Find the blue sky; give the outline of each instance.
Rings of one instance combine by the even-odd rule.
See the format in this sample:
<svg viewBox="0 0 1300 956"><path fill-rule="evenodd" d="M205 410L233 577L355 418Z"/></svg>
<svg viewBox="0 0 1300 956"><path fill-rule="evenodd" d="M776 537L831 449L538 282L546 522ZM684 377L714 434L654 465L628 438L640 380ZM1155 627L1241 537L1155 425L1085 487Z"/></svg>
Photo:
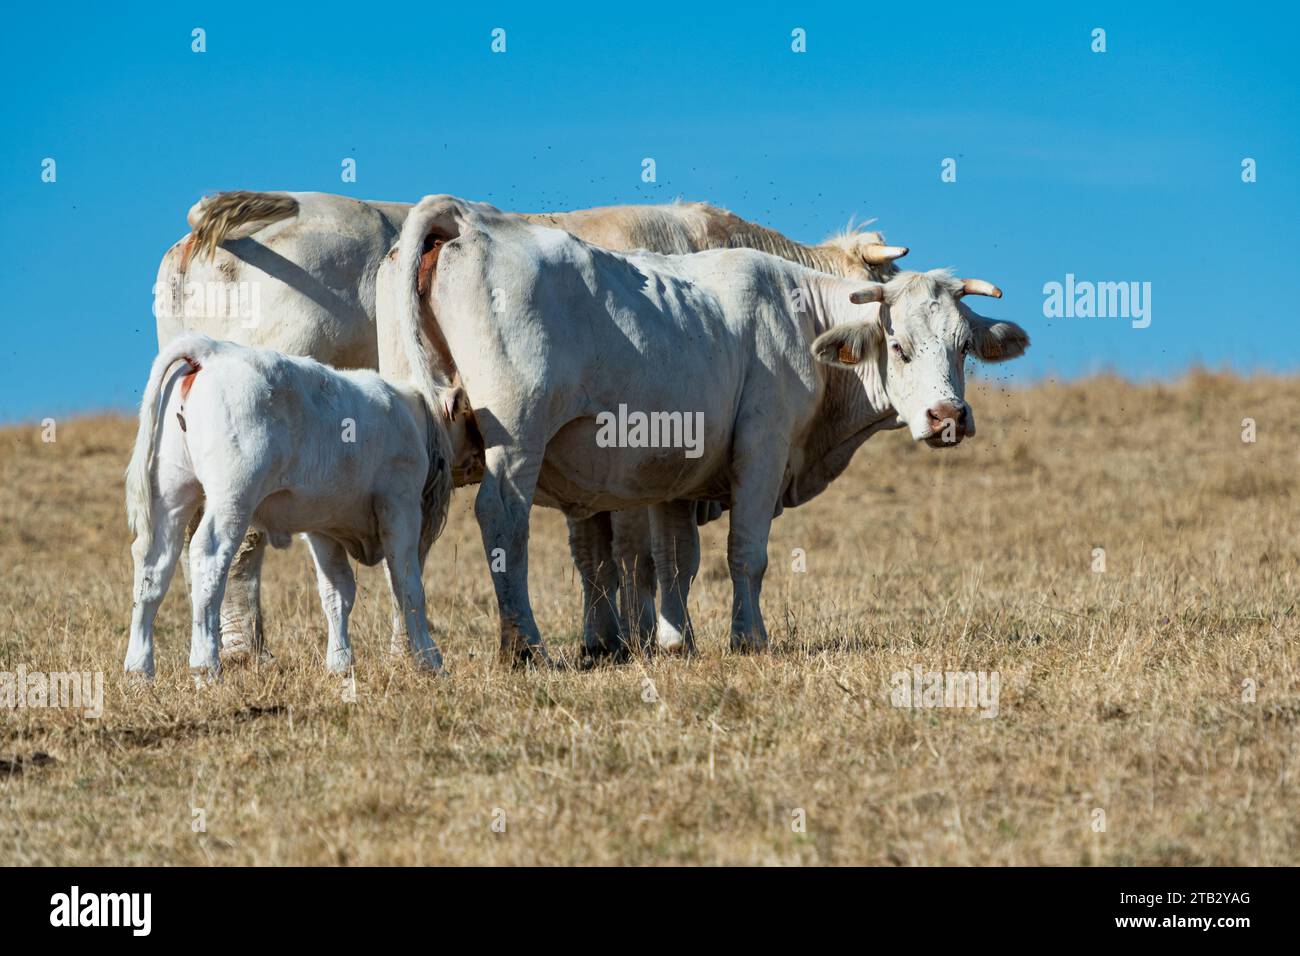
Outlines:
<svg viewBox="0 0 1300 956"><path fill-rule="evenodd" d="M1002 301L980 300L984 312L1024 323L1035 341L1027 359L997 369L998 379L1024 381L1110 369L1134 376L1174 376L1191 364L1300 371L1300 346L1288 292L1300 286L1298 257L1300 122L1293 40L1300 14L1218 4L1098 5L1074 13L1050 4L747 4L734 12L657 0L650 4L308 4L170 4L148 13L126 5L26 4L8 11L0 48L0 254L6 264L4 334L0 358L0 421L134 405L156 348L150 293L160 256L185 230L184 211L205 192L231 188L322 190L366 198L409 200L443 191L527 211L615 203L705 199L806 241L817 241L853 216L876 217L892 241L912 246L911 268L947 266L1001 285ZM1151 282L1151 326L1140 330L1123 318L1045 318L1043 286L1069 273L1081 280ZM343 157L356 158L357 183L339 180ZM807 53L791 52L791 30L806 29ZM194 27L206 29L207 53L190 51ZM1241 182L1244 157L1256 159L1258 182ZM489 50L495 27L506 29L506 54ZM943 159L956 159L957 182L940 181ZM640 180L645 156L656 161L657 183ZM57 182L40 180L45 157L57 161ZM1096 27L1106 29L1106 53L1090 50Z"/></svg>

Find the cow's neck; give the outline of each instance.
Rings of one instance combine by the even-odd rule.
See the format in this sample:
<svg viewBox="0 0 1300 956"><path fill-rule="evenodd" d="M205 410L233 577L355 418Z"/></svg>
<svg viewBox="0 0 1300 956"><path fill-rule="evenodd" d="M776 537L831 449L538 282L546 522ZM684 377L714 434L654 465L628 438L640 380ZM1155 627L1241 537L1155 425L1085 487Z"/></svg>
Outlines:
<svg viewBox="0 0 1300 956"><path fill-rule="evenodd" d="M818 494L845 469L858 447L877 431L903 427L880 384L883 370L878 364L875 369L848 370L818 363L817 368L823 376L824 388L820 404L802 444L802 463L792 478L783 500L786 506L796 505ZM808 299L812 304L815 336L842 322L861 320L864 308L850 304L848 297L856 283L826 276L811 278Z"/></svg>

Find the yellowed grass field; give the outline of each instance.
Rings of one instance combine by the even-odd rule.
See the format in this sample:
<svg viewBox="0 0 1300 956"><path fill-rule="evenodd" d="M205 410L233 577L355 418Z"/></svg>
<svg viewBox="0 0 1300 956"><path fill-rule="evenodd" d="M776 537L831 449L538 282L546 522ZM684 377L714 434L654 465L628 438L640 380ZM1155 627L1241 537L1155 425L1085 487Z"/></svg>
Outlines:
<svg viewBox="0 0 1300 956"><path fill-rule="evenodd" d="M827 494L776 522L764 601L774 651L756 659L726 653L730 589L724 562L725 520L705 529L703 569L692 598L702 652L695 660L657 659L591 671L509 672L495 664L495 607L466 490L426 569L430 612L452 676L430 680L386 655L388 598L377 569L363 569L353 628L357 659L355 703L323 669L324 627L304 546L269 556L264 597L273 665L228 671L221 685L196 690L187 673L189 605L179 574L159 619L159 680L139 691L119 677L130 610L130 556L120 488L134 423L117 416L66 421L48 445L35 427L0 430L0 670L104 671L106 712L98 721L64 710L0 711L0 862L7 864L817 863L829 864L1296 864L1300 847L1300 676L1297 649L1300 578L1300 380L1198 374L1169 385L1135 385L1109 378L1007 391L986 383L971 390L980 435L953 451L929 451L896 432L873 437ZM552 652L576 660L579 598L558 513L534 511L531 589ZM997 671L1002 681L999 715L891 706L890 674L923 669ZM1258 442L1241 441L1245 417L1256 419ZM806 551L807 572L792 571L794 548ZM1105 548L1105 572L1094 572L1094 548Z"/></svg>

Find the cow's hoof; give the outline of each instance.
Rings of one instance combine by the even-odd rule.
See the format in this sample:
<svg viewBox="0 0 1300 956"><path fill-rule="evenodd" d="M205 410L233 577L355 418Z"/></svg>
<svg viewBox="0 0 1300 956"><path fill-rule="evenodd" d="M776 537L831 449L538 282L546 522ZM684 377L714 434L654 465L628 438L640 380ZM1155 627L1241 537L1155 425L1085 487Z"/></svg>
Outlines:
<svg viewBox="0 0 1300 956"><path fill-rule="evenodd" d="M412 660L417 669L422 672L436 675L443 672L443 662L440 652L433 647L412 653Z"/></svg>
<svg viewBox="0 0 1300 956"><path fill-rule="evenodd" d="M254 664L267 664L275 659L263 644L259 650L241 636L236 636L223 643L220 653L220 658L223 666L230 667L248 666Z"/></svg>
<svg viewBox="0 0 1300 956"><path fill-rule="evenodd" d="M507 623L502 626L502 637L498 653L498 660L502 665L517 669L533 666L549 668L555 667L540 638L530 642L524 632L515 625Z"/></svg>
<svg viewBox="0 0 1300 956"><path fill-rule="evenodd" d="M222 669L218 663L214 665L191 666L190 670L195 686L200 689L216 683L220 681Z"/></svg>
<svg viewBox="0 0 1300 956"><path fill-rule="evenodd" d="M353 655L351 649L336 649L327 653L326 666L329 671L338 674L345 674L353 668Z"/></svg>
<svg viewBox="0 0 1300 956"><path fill-rule="evenodd" d="M766 636L759 634L747 634L733 633L731 637L730 646L732 653L749 654L763 653L767 650L768 642Z"/></svg>
<svg viewBox="0 0 1300 956"><path fill-rule="evenodd" d="M500 662L504 665L516 670L521 670L533 667L544 670L555 670L561 668L549 655L544 648L534 646L521 650L511 650L503 649L499 656Z"/></svg>
<svg viewBox="0 0 1300 956"><path fill-rule="evenodd" d="M674 655L688 655L694 652L694 643L690 636L679 630L665 619L661 617L658 622L655 643L658 650L664 653Z"/></svg>
<svg viewBox="0 0 1300 956"><path fill-rule="evenodd" d="M142 688L150 686L154 681L154 670L152 666L144 667L145 666L133 667L128 666L125 670L125 678L127 686L133 688Z"/></svg>
<svg viewBox="0 0 1300 956"><path fill-rule="evenodd" d="M628 646L625 642L620 641L612 646L602 643L584 646L582 655L578 665L580 669L587 670L605 664L623 664L629 660L630 654Z"/></svg>

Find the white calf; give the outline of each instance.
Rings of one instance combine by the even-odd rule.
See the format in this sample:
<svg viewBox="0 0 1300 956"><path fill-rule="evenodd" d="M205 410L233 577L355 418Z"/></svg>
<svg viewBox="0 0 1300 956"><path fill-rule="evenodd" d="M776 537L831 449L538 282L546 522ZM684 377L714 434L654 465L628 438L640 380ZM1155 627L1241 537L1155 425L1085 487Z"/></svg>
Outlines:
<svg viewBox="0 0 1300 956"><path fill-rule="evenodd" d="M186 333L169 343L155 360L143 398L135 447L126 475L126 507L134 537L134 604L125 671L154 676L153 622L179 557L187 524L200 507L204 510L190 544L193 619L190 668L214 677L220 672L220 610L231 560L250 526L266 533L274 544L286 546L292 533L305 532L316 565L320 595L329 626L328 667L343 672L353 664L346 623L356 592L349 556L370 566L384 559L410 651L419 664L439 670L442 658L427 629L421 573L424 556L444 524L451 487L451 452L443 420L413 388L389 383L370 371L337 371L317 362Z"/></svg>

